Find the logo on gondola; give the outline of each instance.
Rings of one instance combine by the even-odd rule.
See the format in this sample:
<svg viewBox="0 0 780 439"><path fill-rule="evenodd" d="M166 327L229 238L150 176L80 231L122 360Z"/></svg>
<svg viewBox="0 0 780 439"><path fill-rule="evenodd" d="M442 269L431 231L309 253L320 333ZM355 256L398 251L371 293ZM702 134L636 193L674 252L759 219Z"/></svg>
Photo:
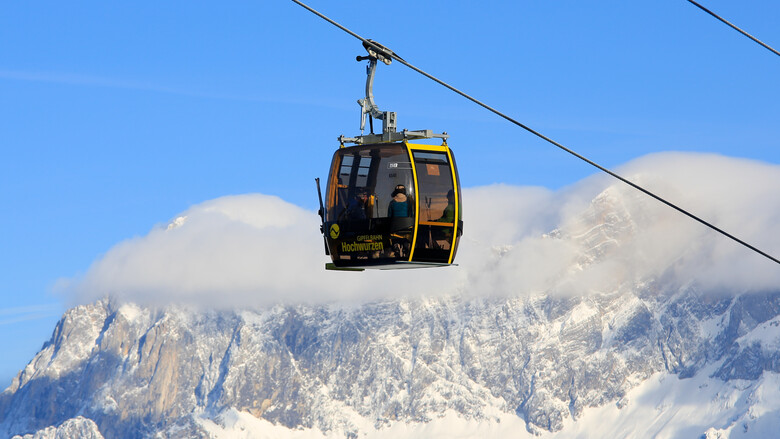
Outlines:
<svg viewBox="0 0 780 439"><path fill-rule="evenodd" d="M338 224L334 224L330 226L329 232L330 236L332 239L336 239L339 237L340 231Z"/></svg>

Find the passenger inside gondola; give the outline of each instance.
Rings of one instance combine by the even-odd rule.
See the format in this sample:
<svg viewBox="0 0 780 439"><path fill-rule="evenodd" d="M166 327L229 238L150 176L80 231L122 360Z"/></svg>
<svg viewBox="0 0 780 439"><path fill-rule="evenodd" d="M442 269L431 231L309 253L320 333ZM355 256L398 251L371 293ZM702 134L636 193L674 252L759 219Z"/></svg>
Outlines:
<svg viewBox="0 0 780 439"><path fill-rule="evenodd" d="M345 211L346 219L351 221L360 220L365 220L367 217L366 211L368 198L368 193L364 190L359 190L356 194L350 201Z"/></svg>
<svg viewBox="0 0 780 439"><path fill-rule="evenodd" d="M405 186L403 185L397 185L391 195L392 199L389 204L387 216L391 218L410 217L410 208Z"/></svg>
<svg viewBox="0 0 780 439"><path fill-rule="evenodd" d="M453 190L449 190L447 194L447 206L444 208L442 216L436 221L439 222L450 223L454 223L455 213L455 195Z"/></svg>
<svg viewBox="0 0 780 439"><path fill-rule="evenodd" d="M390 257L407 257L411 244L411 236L414 223L412 217L413 209L410 204L405 185L397 184L391 194L391 200L388 206L387 215L389 219L388 225L390 234Z"/></svg>

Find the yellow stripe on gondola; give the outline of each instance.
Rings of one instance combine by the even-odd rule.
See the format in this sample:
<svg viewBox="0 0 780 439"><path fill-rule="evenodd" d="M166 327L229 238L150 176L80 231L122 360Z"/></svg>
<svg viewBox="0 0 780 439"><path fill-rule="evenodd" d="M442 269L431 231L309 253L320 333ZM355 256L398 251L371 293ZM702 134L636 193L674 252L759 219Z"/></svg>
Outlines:
<svg viewBox="0 0 780 439"><path fill-rule="evenodd" d="M455 166L450 149L445 146L450 166L453 184L454 202L453 233L448 264L452 263L456 246L456 242L458 238L458 225L460 217L459 212L459 186L455 170Z"/></svg>
<svg viewBox="0 0 780 439"><path fill-rule="evenodd" d="M414 186L415 208L415 224L413 232L413 236L408 261L411 262L415 251L419 225L419 195L417 179L416 166L415 164L411 146L426 146L424 145L412 145L404 141L410 161L412 170Z"/></svg>
<svg viewBox="0 0 780 439"><path fill-rule="evenodd" d="M404 141L410 158L414 181L415 199L415 223L414 232L410 254L409 261L412 261L415 249L419 225L449 226L453 227L453 236L448 260L448 264L452 263L456 246L459 212L459 198L458 183L454 164L450 150L446 143L442 145L411 144ZM419 220L419 198L418 179L416 171L416 165L413 155L412 150L422 151L443 152L447 154L453 185L453 191L455 195L455 205L454 213L455 223L425 222Z"/></svg>
<svg viewBox="0 0 780 439"><path fill-rule="evenodd" d="M449 150L448 146L442 145L436 145L414 144L406 143L406 146L410 149L421 151L425 151L444 152ZM411 157L411 151L410 154Z"/></svg>

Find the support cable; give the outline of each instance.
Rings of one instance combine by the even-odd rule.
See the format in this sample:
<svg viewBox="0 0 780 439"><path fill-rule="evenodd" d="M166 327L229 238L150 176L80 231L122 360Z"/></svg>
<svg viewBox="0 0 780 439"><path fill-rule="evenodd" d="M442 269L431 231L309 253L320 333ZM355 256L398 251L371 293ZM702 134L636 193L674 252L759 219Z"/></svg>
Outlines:
<svg viewBox="0 0 780 439"><path fill-rule="evenodd" d="M392 58L413 70L497 115L587 163L647 195L734 241L776 263L780 265L780 260L693 214L612 171L581 155L550 138L514 119L505 114L412 65L392 52ZM354 37L362 41L365 45L369 45L378 50L387 50L378 46L373 42L362 37L298 0L291 0L294 2Z"/></svg>
<svg viewBox="0 0 780 439"><path fill-rule="evenodd" d="M759 40L723 18L706 8L700 4L693 0L686 0L688 1L700 9L714 17L727 25L731 27L750 39L779 56L780 56L780 52Z"/></svg>

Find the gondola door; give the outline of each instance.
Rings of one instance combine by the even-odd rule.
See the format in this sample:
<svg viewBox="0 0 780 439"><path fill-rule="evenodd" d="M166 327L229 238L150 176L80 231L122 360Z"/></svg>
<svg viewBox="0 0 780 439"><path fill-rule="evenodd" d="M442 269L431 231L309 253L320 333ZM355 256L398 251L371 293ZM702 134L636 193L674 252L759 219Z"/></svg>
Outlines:
<svg viewBox="0 0 780 439"><path fill-rule="evenodd" d="M413 156L417 198L417 216L418 225L415 235L411 260L415 262L425 262L451 264L455 255L458 238L461 234L460 225L460 196L455 165L451 152L446 146L409 145Z"/></svg>

